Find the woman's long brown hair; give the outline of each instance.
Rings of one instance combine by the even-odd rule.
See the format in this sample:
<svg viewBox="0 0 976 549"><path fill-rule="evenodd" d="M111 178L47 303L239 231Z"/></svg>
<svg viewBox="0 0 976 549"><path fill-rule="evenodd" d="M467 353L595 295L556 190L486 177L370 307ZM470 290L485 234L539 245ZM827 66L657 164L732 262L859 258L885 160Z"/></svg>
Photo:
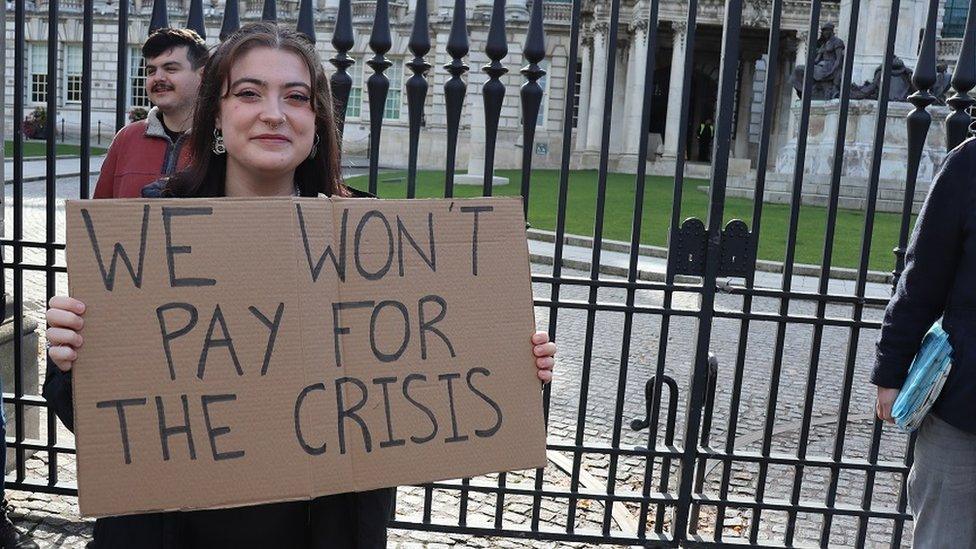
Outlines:
<svg viewBox="0 0 976 549"><path fill-rule="evenodd" d="M301 196L312 197L322 193L328 196L344 196L348 194L341 177L339 135L337 129L330 88L321 60L312 43L301 33L267 22L246 24L218 46L205 66L195 108L189 144L191 156L189 167L168 179L164 195L183 197L216 197L225 195L226 155L213 154L214 130L222 99L229 93L230 71L235 62L250 50L263 47L296 53L305 63L312 78L312 108L315 114L315 131L319 141L316 156L307 158L296 168L295 182Z"/></svg>

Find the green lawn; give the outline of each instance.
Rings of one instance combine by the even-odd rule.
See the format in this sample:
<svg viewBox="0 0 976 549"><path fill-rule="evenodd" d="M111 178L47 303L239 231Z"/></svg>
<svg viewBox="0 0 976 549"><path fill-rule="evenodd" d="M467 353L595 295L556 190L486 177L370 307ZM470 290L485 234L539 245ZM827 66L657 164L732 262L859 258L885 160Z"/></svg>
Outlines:
<svg viewBox="0 0 976 549"><path fill-rule="evenodd" d="M641 243L665 246L673 201L673 180L669 177L647 176ZM607 184L604 238L629 241L632 221L635 175L609 174ZM570 174L566 224L567 233L592 236L596 204L597 176L596 171L577 171ZM556 222L559 172L555 170L534 170L530 191L529 220L534 228L554 230ZM819 265L822 261L827 210L821 207L803 206L800 211L795 262ZM859 261L865 213L855 210L839 210L837 220L832 266L856 268ZM764 204L758 254L761 259L784 261L790 208L782 204ZM891 272L894 264L893 249L897 243L900 214L878 213L875 218L870 260L870 269ZM707 213L708 195L697 189L707 181L690 179L685 181L680 218L697 217L704 219ZM406 196L405 172L381 172L378 193L381 198L397 198ZM428 171L418 174L417 197L443 197L444 172ZM726 201L725 220L740 219L751 222L753 207L751 199L730 198ZM500 170L497 175L509 178L510 184L495 188L495 195L518 195L520 190L520 170ZM455 186L455 197L481 196L481 186ZM366 175L349 178L350 185L363 189L369 187Z"/></svg>
<svg viewBox="0 0 976 549"><path fill-rule="evenodd" d="M28 141L24 140L24 157L42 157L46 155L46 143L43 141ZM80 155L80 145L67 144L57 143L56 148L57 156L76 156ZM8 160L12 159L13 153L13 141L4 141L4 157ZM106 148L91 146L92 155L98 155L105 154Z"/></svg>

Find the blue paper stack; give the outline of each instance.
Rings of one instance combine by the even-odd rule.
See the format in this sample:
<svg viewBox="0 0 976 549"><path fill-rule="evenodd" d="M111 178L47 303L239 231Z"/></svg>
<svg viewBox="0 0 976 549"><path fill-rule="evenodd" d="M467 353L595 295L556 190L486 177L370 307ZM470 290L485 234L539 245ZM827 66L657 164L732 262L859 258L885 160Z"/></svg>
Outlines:
<svg viewBox="0 0 976 549"><path fill-rule="evenodd" d="M892 408L892 415L897 425L907 431L911 432L917 429L937 398L945 382L951 366L952 350L947 333L942 328L938 321L930 329L924 337L919 351L914 359L905 382Z"/></svg>

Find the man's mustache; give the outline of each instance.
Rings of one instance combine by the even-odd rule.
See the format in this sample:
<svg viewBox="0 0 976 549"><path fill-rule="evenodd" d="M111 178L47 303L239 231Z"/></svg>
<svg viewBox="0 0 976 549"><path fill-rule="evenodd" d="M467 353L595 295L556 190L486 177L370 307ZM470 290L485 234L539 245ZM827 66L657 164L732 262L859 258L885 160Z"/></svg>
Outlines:
<svg viewBox="0 0 976 549"><path fill-rule="evenodd" d="M168 85L162 84L158 84L153 86L151 91L155 92L160 91L170 91L174 89L173 87Z"/></svg>

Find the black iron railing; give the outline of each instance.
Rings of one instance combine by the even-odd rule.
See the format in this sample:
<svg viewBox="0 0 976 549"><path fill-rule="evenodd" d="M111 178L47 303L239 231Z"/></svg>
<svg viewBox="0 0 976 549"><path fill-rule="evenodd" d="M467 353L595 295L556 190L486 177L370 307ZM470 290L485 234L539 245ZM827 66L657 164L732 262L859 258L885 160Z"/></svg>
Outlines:
<svg viewBox="0 0 976 549"><path fill-rule="evenodd" d="M605 68L606 79L592 84L602 92L599 151L592 190L593 227L585 270L573 272L566 265L570 204L579 186L570 184L574 157L572 82L565 78L555 204L551 270L536 270L537 310L547 313L549 334L580 352L558 366L573 381L545 391L545 418L551 426L557 401L567 428L549 438L549 451L567 456L563 482L552 482L550 470L425 485L419 509L399 509L393 528L536 539L695 547L735 542L786 548L802 541L831 545L844 522L853 546L865 546L870 528L879 528L895 547L905 542L906 503L904 485L914 440L890 435L879 421L859 416L858 372L866 360L858 351L881 325L876 311L887 300L868 293L869 267L881 175L900 0L893 0L888 21L859 21L861 0L852 0L840 94L820 262L811 288L794 287L812 103L812 70L804 74L781 269L775 284L761 281L755 266L764 214L765 168L755 171L754 201L749 221L724 222L743 39L743 0L725 0L707 219L684 220L691 85L700 29L698 0L688 0L685 13L683 65L671 77L683 79L679 125L674 132L670 220L671 249L663 273L649 279L642 270L642 243L648 223L648 145L653 111L650 93L640 93L640 130L629 238L624 278L607 277L602 268L608 256L607 225L612 192L610 168L618 49L623 33L647 46L639 90L654 90L661 33L679 30L660 18L660 0L642 0L635 8L621 0L602 1L595 12L585 11L582 0L555 3L533 0L528 23L519 22L525 62L518 100L522 121L520 190L528 217L533 215L534 146L541 103L548 30L568 36L565 67L578 67L586 23L593 23L606 56L592 60ZM56 93L49 93L43 214L29 212L25 201L24 136L13 131L12 183L4 203L12 218L11 231L0 239L0 292L12 297L13 362L24 363L25 276L43 275L43 299L51 298L63 273L63 244L57 237ZM444 67L434 67L427 2L420 0L406 15L413 18L405 85L408 113L407 198L418 196L419 160L431 70L442 73L446 139L443 197L454 196L470 48L466 0L454 0ZM837 290L832 279L836 240L858 238L837 233L855 50L862 25L881 23L887 30L856 269L850 291ZM25 430L25 410L47 406L43 399L25 390L23 372L15 367L15 381L3 401L16 407L9 445L17 454L8 487L72 495L76 485L59 477L59 466L75 449L60 439L54 413L46 413L46 439L30 439ZM902 271L923 153L931 128L939 0L930 0L910 100L904 200L892 270L896 283ZM484 50L485 164L481 194L492 195L503 107L513 95L505 83L510 55L505 0L494 0ZM389 0L375 0L368 46L369 188L378 191L384 127L393 39ZM969 136L976 74L976 13L971 7L954 73L945 130L949 149ZM756 166L768 165L778 115L775 97L782 76L783 10L787 0L773 0L769 6L766 66ZM339 0L332 33L331 82L341 132L353 83L355 35L353 1ZM82 12L82 96L78 195L90 196L94 1L63 5ZM27 0L14 0L12 121L24 120ZM124 125L129 72L129 1L118 3L115 125ZM312 0L301 0L287 22L315 40L320 26ZM221 41L241 25L240 0L227 0L222 9ZM900 483L897 501L887 508L873 502L881 476ZM185 25L206 36L203 0L191 0ZM56 44L61 1L49 0L45 6L50 44ZM166 0L154 0L148 29L170 25ZM810 0L806 34L816 37L825 0ZM857 422L867 440L863 455L850 455L849 432ZM642 396L642 419L624 430L630 395ZM28 453L40 452L47 460L45 477L28 475ZM470 501L486 497L493 507L488 521L473 518ZM514 501L530 501L525 522L513 522L505 510ZM24 232L27 215L44 215L44 238ZM56 82L59 61L57 47L48 47L48 83ZM789 471L784 497L772 496L774 472ZM829 397L836 403L835 418L818 416L817 400ZM620 508L636 516L632 531L615 525ZM768 358L757 362L751 346L760 336L768 345ZM797 443L784 451L776 442L787 427L796 434ZM274 21L279 17L275 0L264 0L261 18ZM590 460L597 460L606 474L596 488L590 478ZM790 383L804 386L796 402L784 402L782 394ZM720 363L709 358L730 334L734 337ZM810 442L824 425L833 430L823 447ZM832 389L823 388L826 367L842 380ZM811 42L801 63L813 67L817 50ZM809 494L815 471L826 471L814 497ZM781 537L767 528L772 516L784 522ZM843 479L852 474L864 480L853 492ZM554 520L542 503L555 501L561 511ZM800 358L789 349L801 339L808 352ZM440 493L457 498L447 509L437 502ZM592 416L606 399L609 420ZM620 343L609 352L600 343L609 335ZM625 10L641 23L630 27L620 19ZM840 351L829 357L824 346L838 339ZM800 532L814 515L817 535ZM611 381L604 383L607 359L614 362ZM697 330L678 345L690 320ZM883 458L882 443L899 447ZM745 489L736 480L745 473L751 482ZM576 391L572 399L559 394L559 388ZM663 388L667 393L667 414L662 414ZM742 528L728 530L734 514ZM638 442L636 431L645 429L647 438Z"/></svg>

